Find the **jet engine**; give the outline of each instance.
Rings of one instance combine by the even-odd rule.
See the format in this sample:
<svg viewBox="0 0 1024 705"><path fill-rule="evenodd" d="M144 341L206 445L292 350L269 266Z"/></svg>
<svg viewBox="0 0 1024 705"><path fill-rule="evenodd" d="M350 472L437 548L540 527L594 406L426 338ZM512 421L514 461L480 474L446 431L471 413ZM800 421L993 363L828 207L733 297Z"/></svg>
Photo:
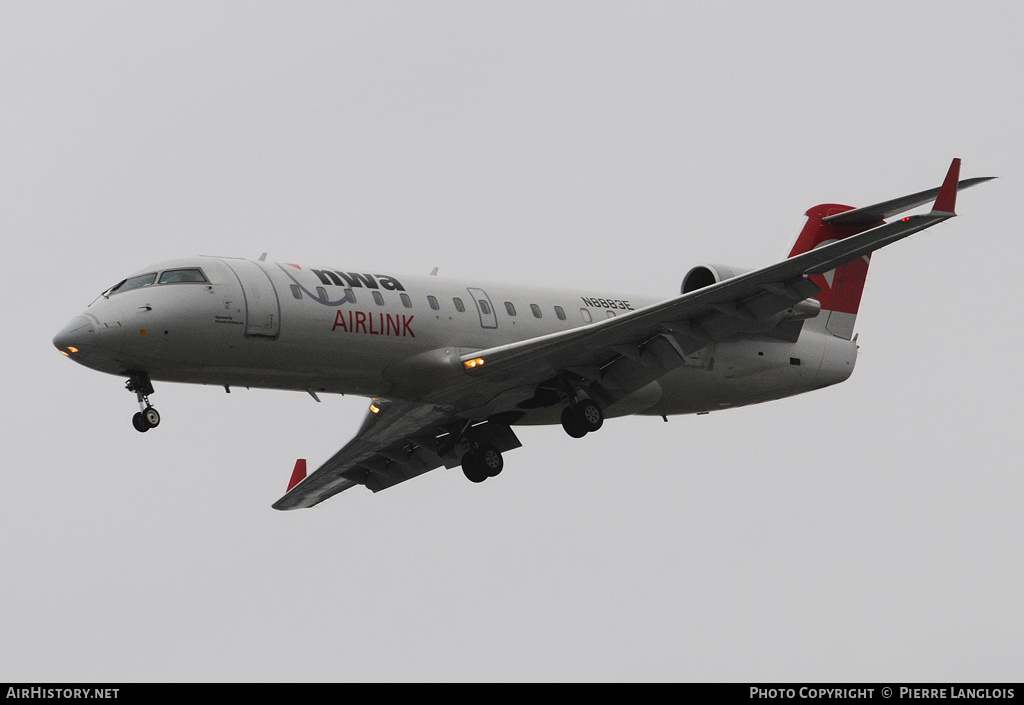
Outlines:
<svg viewBox="0 0 1024 705"><path fill-rule="evenodd" d="M717 264L706 264L694 267L685 275L681 287L681 293L685 294L690 292L751 271L749 269Z"/></svg>

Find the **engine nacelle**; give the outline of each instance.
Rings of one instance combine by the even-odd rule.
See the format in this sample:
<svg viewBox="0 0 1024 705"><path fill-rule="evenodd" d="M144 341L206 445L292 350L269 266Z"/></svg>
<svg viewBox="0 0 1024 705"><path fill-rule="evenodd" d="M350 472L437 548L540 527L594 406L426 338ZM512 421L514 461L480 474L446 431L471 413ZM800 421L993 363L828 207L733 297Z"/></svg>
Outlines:
<svg viewBox="0 0 1024 705"><path fill-rule="evenodd" d="M685 275L681 287L681 293L685 294L698 289L706 287L724 280L732 278L751 271L750 269L717 264L707 264L694 267Z"/></svg>

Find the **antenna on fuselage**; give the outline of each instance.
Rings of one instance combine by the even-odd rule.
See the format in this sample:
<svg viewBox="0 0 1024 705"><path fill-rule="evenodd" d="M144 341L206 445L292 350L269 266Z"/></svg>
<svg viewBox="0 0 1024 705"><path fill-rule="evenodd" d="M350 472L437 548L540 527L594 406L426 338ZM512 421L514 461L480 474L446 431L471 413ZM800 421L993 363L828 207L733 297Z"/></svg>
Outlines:
<svg viewBox="0 0 1024 705"><path fill-rule="evenodd" d="M439 268L435 266L430 273L430 276L436 276Z"/></svg>
<svg viewBox="0 0 1024 705"><path fill-rule="evenodd" d="M267 252L263 252L258 259L258 261L265 261L268 254Z"/></svg>

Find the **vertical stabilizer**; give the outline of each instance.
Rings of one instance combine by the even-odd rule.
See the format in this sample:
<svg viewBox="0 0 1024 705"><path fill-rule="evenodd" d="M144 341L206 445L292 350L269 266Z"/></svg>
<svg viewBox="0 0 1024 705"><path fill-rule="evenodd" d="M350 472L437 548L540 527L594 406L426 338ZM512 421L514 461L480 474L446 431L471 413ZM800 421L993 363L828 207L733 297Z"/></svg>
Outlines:
<svg viewBox="0 0 1024 705"><path fill-rule="evenodd" d="M822 308L822 317L825 327L831 334L848 340L852 338L855 321L867 275L871 255L865 255L822 274L808 277L823 290L816 297ZM850 206L835 204L821 204L810 209L805 213L808 219L788 257L792 257L883 224L882 220L844 224L828 222L825 218L854 209Z"/></svg>

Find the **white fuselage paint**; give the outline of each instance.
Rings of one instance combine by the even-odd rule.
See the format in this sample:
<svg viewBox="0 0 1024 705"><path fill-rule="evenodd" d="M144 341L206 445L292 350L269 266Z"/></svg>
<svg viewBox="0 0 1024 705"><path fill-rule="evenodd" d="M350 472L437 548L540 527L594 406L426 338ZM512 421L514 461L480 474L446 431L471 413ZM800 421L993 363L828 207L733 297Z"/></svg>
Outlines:
<svg viewBox="0 0 1024 705"><path fill-rule="evenodd" d="M116 375L145 371L153 381L163 381L363 395L443 403L446 380L466 375L459 361L461 355L576 327L656 303L656 298L610 293L600 289L565 290L415 276L354 272L224 258L198 257L159 263L139 273L199 266L210 281L161 284L100 296L54 340L73 340L78 350L70 356L83 365ZM608 417L632 414L666 415L705 412L785 397L844 381L853 371L857 345L827 333L824 314L806 322L796 343L763 336L749 336L712 345L688 358L686 363L605 410ZM475 401L476 416L483 418L513 400L529 398L535 390L526 388ZM516 423L558 423L558 408L529 409ZM345 289L353 291L355 302L347 300ZM460 299L465 310L457 310L455 299Z"/></svg>

